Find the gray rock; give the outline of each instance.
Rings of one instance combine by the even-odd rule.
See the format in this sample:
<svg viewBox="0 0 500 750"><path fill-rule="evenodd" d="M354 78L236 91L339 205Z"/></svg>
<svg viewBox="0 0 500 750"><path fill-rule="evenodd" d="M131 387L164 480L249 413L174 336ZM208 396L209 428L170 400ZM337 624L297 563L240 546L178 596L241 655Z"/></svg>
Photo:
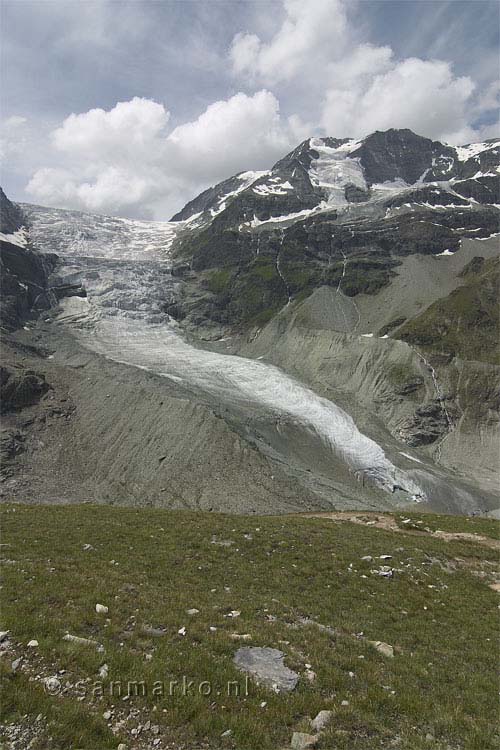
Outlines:
<svg viewBox="0 0 500 750"><path fill-rule="evenodd" d="M286 692L291 691L295 688L299 678L298 674L288 668L284 664L284 653L278 650L266 647L245 647L239 649L236 653L233 660L238 669L248 673L253 676L257 683L264 685L271 688L277 692Z"/></svg>
<svg viewBox="0 0 500 750"><path fill-rule="evenodd" d="M385 656L392 658L394 657L394 648L390 645L386 643L379 641L367 641L372 645L373 645L375 649Z"/></svg>
<svg viewBox="0 0 500 750"><path fill-rule="evenodd" d="M321 710L317 715L312 721L311 724L312 727L315 732L321 732L331 721L334 715L334 712L329 710Z"/></svg>
<svg viewBox="0 0 500 750"><path fill-rule="evenodd" d="M312 748L316 747L318 740L316 736L305 733L298 732L294 732L292 736L291 745L292 750L309 750Z"/></svg>

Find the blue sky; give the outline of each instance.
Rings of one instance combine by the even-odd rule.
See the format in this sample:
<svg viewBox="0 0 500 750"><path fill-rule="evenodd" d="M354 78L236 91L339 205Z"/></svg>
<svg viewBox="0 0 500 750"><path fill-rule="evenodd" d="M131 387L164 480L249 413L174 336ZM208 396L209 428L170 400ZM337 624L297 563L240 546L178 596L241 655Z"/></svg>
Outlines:
<svg viewBox="0 0 500 750"><path fill-rule="evenodd" d="M486 0L308 0L267 0L259 2L193 1L100 2L3 0L1 7L2 34L1 115L3 126L3 187L15 199L130 216L166 218L200 190L239 170L267 168L297 142L313 134L359 137L378 128L409 127L424 135L459 143L495 136L498 113L499 3Z"/></svg>

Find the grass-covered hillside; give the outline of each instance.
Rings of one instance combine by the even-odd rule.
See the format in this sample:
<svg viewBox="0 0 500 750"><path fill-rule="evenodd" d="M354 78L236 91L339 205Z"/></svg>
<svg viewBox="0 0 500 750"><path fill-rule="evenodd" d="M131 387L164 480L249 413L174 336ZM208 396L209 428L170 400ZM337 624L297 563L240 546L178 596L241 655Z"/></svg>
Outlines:
<svg viewBox="0 0 500 750"><path fill-rule="evenodd" d="M428 516L337 514L332 517L238 517L198 513L124 509L85 505L64 507L6 505L2 507L2 584L1 641L3 737L7 748L100 750L106 748L224 748L262 750L289 747L293 732L314 733L309 722L321 710L331 711L327 728L316 736L318 749L481 750L499 747L496 723L498 595L492 588L498 559L498 525L495 521ZM252 645L282 650L286 665L300 676L290 693L278 693L245 677L232 663L237 649ZM65 634L90 640L85 642L64 639ZM96 613L96 603L107 609Z"/></svg>

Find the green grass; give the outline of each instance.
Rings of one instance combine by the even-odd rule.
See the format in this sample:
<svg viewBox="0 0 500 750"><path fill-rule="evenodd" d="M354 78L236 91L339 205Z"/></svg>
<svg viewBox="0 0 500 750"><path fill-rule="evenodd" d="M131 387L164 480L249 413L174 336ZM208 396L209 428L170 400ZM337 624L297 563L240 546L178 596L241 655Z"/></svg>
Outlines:
<svg viewBox="0 0 500 750"><path fill-rule="evenodd" d="M233 275L232 269L222 269L220 270L211 272L207 280L207 286L209 290L215 294L222 294L228 291Z"/></svg>
<svg viewBox="0 0 500 750"><path fill-rule="evenodd" d="M308 719L324 708L335 712L331 729L321 737L319 748L370 750L392 747L402 750L425 748L477 750L499 747L495 724L497 681L496 675L497 595L488 587L497 554L475 542L454 542L321 519L294 517L239 517L200 513L87 506L7 506L1 507L3 571L1 629L10 629L16 655L24 654L36 673L53 674L62 668L71 684L89 678L92 685L103 662L109 665L109 678L103 681L104 696L49 696L24 671L10 672L11 659L3 659L3 721L43 714L47 732L33 749L114 748L122 740L131 749L135 743L125 728L114 737L101 715L108 706L133 707L161 727L162 737L193 747L275 750L289 744L292 731L308 727ZM239 645L271 646L285 651L287 665L301 674L297 689L285 697L250 683L245 696L243 676L233 667L232 658ZM182 680L183 675L196 684L209 680L213 692L208 698L199 694L132 697L126 703L109 695L109 681L144 681L149 692L155 684ZM369 571L385 561L363 562L361 556L391 554L393 567L402 570L389 581ZM61 640L66 631L102 642L105 653ZM460 519L463 530L497 534L498 525L489 521ZM367 640L383 640L397 648L394 660L380 655ZM446 529L447 517L423 517L425 526ZM313 625L299 625L302 617L335 628L335 637ZM144 632L144 624L167 629L161 638ZM231 633L252 634L250 644L234 642ZM244 693L227 695L227 683L236 680ZM108 616L94 613L97 601L110 607ZM306 662L318 676L312 684L305 678ZM40 641L37 650L25 648L32 637ZM233 541L231 546L212 544L212 539ZM242 612L236 619L225 616L233 609ZM185 614L190 607L200 610L195 616ZM424 738L429 732L436 739L431 743ZM220 738L227 729L233 730L230 737ZM186 636L177 633L185 625Z"/></svg>

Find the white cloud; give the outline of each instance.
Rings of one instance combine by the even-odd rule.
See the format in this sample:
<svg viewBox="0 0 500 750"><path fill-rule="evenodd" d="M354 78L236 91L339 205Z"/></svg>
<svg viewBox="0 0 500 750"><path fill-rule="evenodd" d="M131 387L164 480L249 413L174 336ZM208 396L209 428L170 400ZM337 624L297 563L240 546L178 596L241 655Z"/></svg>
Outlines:
<svg viewBox="0 0 500 750"><path fill-rule="evenodd" d="M326 132L347 134L358 137L375 130L383 130L393 127L409 128L420 134L451 142L459 143L474 135L474 131L468 126L467 117L468 103L475 86L469 77L455 78L448 63L410 58L398 63L391 63L383 56L379 70L374 64L371 76L363 70L349 79L349 89L342 80L339 87L332 86L325 96L321 122Z"/></svg>
<svg viewBox="0 0 500 750"><path fill-rule="evenodd" d="M111 110L94 109L82 114L71 114L52 134L54 158L58 166L38 170L31 179L26 190L36 201L50 205L108 213L124 213L131 216L153 215L157 218L166 218L202 189L239 171L268 166L293 146L302 124L296 117L289 122L280 118L278 101L270 92L263 90L251 96L239 93L228 99L213 103L195 120L179 126L167 133L169 114L163 105L147 99L135 98L128 102L120 102Z"/></svg>
<svg viewBox="0 0 500 750"><path fill-rule="evenodd" d="M269 84L290 80L298 74L308 73L319 63L325 63L333 52L338 56L344 49L346 18L343 4L338 0L284 0L285 18L281 27L268 43L262 42L255 34L239 33L234 38L229 52L235 74L245 74L252 78L258 78ZM316 67L316 74L321 76L321 67Z"/></svg>
<svg viewBox="0 0 500 750"><path fill-rule="evenodd" d="M390 46L368 43L362 3L355 0L283 0L282 16L269 22L269 8L280 9L277 4L256 7L256 15L246 14L249 32L232 25L233 40L222 34L223 46L217 48L210 33L200 35L195 24L188 59L206 60L213 45L213 57L207 65L213 73L213 103L200 105L201 114L193 117L190 104L187 122L174 121L165 105L150 98L135 97L105 109L95 108L67 117L55 127L53 122L30 118L28 124L17 112L5 122L4 150L12 172L32 174L26 192L30 198L44 204L92 211L166 219L203 189L242 170L266 168L309 135L362 136L377 129L406 126L423 135L459 144L494 135L493 116L498 112L497 85L476 87L470 77L457 75L448 61L415 57L398 58ZM54 3L58 55L80 47L109 54L111 63L127 41L146 40L156 15L138 14L133 3L118 21L112 4L102 3L95 14L86 8L69 9L65 3ZM180 58L174 42L161 50L169 58ZM247 93L224 93L236 80ZM79 22L86 26L82 43L77 40ZM178 103L176 87L167 102ZM219 61L226 59L227 79ZM134 85L133 91L152 89Z"/></svg>
<svg viewBox="0 0 500 750"><path fill-rule="evenodd" d="M470 125L474 118L494 106L492 95L474 102L474 82L468 76L456 77L449 62L416 58L396 59L390 47L362 43L359 30L347 17L347 3L340 0L312 0L306 3L295 0L284 0L285 16L280 27L269 42L264 41L254 34L236 34L228 54L234 75L259 83L280 85L287 96L292 92L307 92L308 102L315 101L317 121L325 134L340 137L365 135L376 129L407 127L422 135L457 143L477 137L480 133Z"/></svg>

